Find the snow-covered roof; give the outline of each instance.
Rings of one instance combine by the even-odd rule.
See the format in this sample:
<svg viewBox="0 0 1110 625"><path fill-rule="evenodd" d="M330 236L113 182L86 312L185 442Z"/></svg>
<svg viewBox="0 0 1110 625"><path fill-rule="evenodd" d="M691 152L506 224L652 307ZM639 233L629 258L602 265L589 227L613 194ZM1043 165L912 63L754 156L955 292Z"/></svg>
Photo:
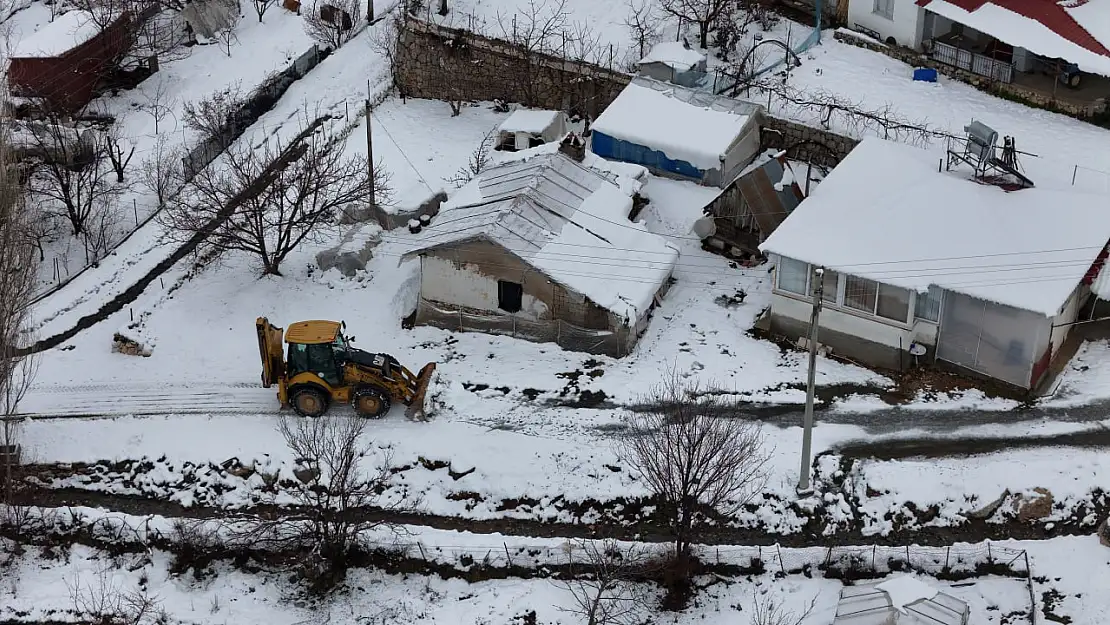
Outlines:
<svg viewBox="0 0 1110 625"><path fill-rule="evenodd" d="M849 586L842 589L833 625L966 625L967 604L959 599L940 592L928 585L910 576L902 576L877 584Z"/></svg>
<svg viewBox="0 0 1110 625"><path fill-rule="evenodd" d="M688 71L706 58L702 53L686 47L684 43L668 41L658 43L653 46L647 55L640 60L638 64L662 63L678 71Z"/></svg>
<svg viewBox="0 0 1110 625"><path fill-rule="evenodd" d="M633 200L621 187L558 152L500 165L486 171L458 191L442 207L434 222L422 232L418 243L404 253L406 257L434 248L476 239L486 239L497 243L569 290L584 295L598 305L630 320L638 319L648 309L661 285L670 277L679 253L660 236L648 232L642 224L627 220Z"/></svg>
<svg viewBox="0 0 1110 625"><path fill-rule="evenodd" d="M1081 70L1110 77L1110 0L1090 0L1086 2L1056 3L1049 0L918 0L917 4L932 12L994 37L1008 44L1024 48L1036 54L1052 58L1063 58L1078 65Z"/></svg>
<svg viewBox="0 0 1110 625"><path fill-rule="evenodd" d="M716 96L645 78L639 77L633 80L593 123L592 129L611 137L661 151L670 159L686 161L702 170L720 167L720 160L752 121L752 117L761 109L757 104Z"/></svg>
<svg viewBox="0 0 1110 625"><path fill-rule="evenodd" d="M58 56L90 40L99 33L100 29L90 12L79 10L71 10L57 17L34 33L20 40L11 53L11 58L46 58Z"/></svg>
<svg viewBox="0 0 1110 625"><path fill-rule="evenodd" d="M759 248L765 251L923 293L931 285L1054 317L1087 272L1110 237L1110 215L1103 196L1039 187L1010 192L970 180L970 171L938 172L939 154L876 138L866 138L824 179Z"/></svg>
<svg viewBox="0 0 1110 625"><path fill-rule="evenodd" d="M539 110L517 109L499 125L499 131L512 133L521 132L540 134L555 122L559 112L547 110Z"/></svg>

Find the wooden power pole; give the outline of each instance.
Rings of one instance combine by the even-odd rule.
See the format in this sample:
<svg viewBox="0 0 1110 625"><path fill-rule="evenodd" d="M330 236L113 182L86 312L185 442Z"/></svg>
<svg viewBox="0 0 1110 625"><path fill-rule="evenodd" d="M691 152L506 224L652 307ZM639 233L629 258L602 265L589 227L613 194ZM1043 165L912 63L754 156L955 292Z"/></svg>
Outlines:
<svg viewBox="0 0 1110 625"><path fill-rule="evenodd" d="M816 364L818 340L819 317L823 299L823 281L824 269L819 267L814 270L812 278L814 282L811 320L808 341L809 356L808 365L807 390L804 417L804 427L799 481L797 487L798 495L807 495L812 493L812 487L810 483L811 455L815 385Z"/></svg>

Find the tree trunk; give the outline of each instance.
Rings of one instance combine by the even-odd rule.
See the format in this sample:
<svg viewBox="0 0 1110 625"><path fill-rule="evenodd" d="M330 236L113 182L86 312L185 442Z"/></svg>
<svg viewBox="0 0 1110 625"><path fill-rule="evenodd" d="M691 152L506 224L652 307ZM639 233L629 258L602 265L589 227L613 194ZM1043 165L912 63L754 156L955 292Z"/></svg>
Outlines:
<svg viewBox="0 0 1110 625"><path fill-rule="evenodd" d="M708 49L707 42L710 24L710 23L707 19L706 21L699 22L699 31L700 47L703 49Z"/></svg>

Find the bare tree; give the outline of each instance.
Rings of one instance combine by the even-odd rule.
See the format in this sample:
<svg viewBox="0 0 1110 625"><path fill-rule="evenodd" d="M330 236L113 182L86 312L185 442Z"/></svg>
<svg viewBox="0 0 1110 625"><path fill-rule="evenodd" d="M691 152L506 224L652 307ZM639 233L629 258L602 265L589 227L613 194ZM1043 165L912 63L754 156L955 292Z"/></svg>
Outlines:
<svg viewBox="0 0 1110 625"><path fill-rule="evenodd" d="M259 23L262 23L264 15L270 7L276 4L276 0L251 0L252 5L258 18Z"/></svg>
<svg viewBox="0 0 1110 625"><path fill-rule="evenodd" d="M649 589L643 582L653 564L653 554L643 545L623 546L615 540L608 539L603 541L580 539L566 544L569 577L559 582L573 597L573 606L565 610L581 617L587 625L633 625L644 622L645 610L652 597Z"/></svg>
<svg viewBox="0 0 1110 625"><path fill-rule="evenodd" d="M560 51L565 47L564 41L568 32L569 14L566 8L566 0L555 0L550 6L547 0L529 0L528 6L522 13L509 16L498 13L497 20L501 38L507 40L519 48L523 62L522 71L509 78L514 82L522 103L526 106L537 106L536 75L539 66L538 54Z"/></svg>
<svg viewBox="0 0 1110 625"><path fill-rule="evenodd" d="M712 26L725 14L734 7L734 0L661 0L660 7L663 12L684 21L697 24L699 31L699 44L702 49L707 48L708 36Z"/></svg>
<svg viewBox="0 0 1110 625"><path fill-rule="evenodd" d="M160 76L158 78L146 81L146 85L154 83L152 88L142 91L142 96L145 101L139 108L147 113L155 120L155 134L159 136L162 130L161 124L163 120L172 114L178 101L170 93L169 87L170 81ZM166 128L167 132L172 132L176 127L172 129Z"/></svg>
<svg viewBox="0 0 1110 625"><path fill-rule="evenodd" d="M353 210L370 197L371 181L366 156L345 156L342 139L325 130L314 129L310 124L287 147L270 140L258 147L241 143L225 152L223 167L209 167L202 170L167 205L160 218L174 232L187 237L199 232L210 233L201 248L213 254L238 251L255 255L261 262L263 274L280 275L281 262L305 240L315 241L335 231L339 214ZM376 165L374 178L375 196L379 204L389 201L388 173Z"/></svg>
<svg viewBox="0 0 1110 625"><path fill-rule="evenodd" d="M33 300L36 282L35 245L29 234L34 217L26 211L18 173L11 163L9 147L9 128L5 126L0 129L0 418L3 422L0 443L5 449L3 467L3 504L12 505L16 479L13 452L18 440L18 424L14 418L19 406L29 389L36 371L36 361L33 354L24 353L22 348L31 343L30 323L30 308Z"/></svg>
<svg viewBox="0 0 1110 625"><path fill-rule="evenodd" d="M773 597L765 595L754 600L749 621L751 625L801 625L815 609L817 597L815 595L800 613L785 608L783 604L775 601Z"/></svg>
<svg viewBox="0 0 1110 625"><path fill-rule="evenodd" d="M86 261L86 265L94 265L107 256L113 246L121 237L122 226L118 208L111 204L106 204L90 216L81 238L84 246Z"/></svg>
<svg viewBox="0 0 1110 625"><path fill-rule="evenodd" d="M170 143L166 136L159 134L151 154L140 164L140 176L139 181L142 186L155 195L159 205L165 204L169 197L180 189L184 185L183 172L182 153L179 147Z"/></svg>
<svg viewBox="0 0 1110 625"><path fill-rule="evenodd" d="M392 511L411 509L414 503L405 499L387 501L382 495L392 474L392 456L386 449L378 466L365 466L373 447L365 440L366 420L357 417L327 416L316 419L281 418L277 428L299 465L294 472L297 477L292 496L297 505L297 512L266 519L251 518L234 525L229 533L232 545L308 553L303 561L300 573L313 591L324 593L344 578L349 558L358 551L367 548L361 536L376 528L400 530L388 521L389 514L378 514L372 519L352 513L357 510L376 508Z"/></svg>
<svg viewBox="0 0 1110 625"><path fill-rule="evenodd" d="M83 234L89 219L118 196L120 190L111 179L113 172L110 161L107 141L104 134L94 129L79 129L63 124L59 117L53 116L44 123L32 123L25 135L29 138L37 157L29 179L30 194L51 203L50 210L56 210L67 219L75 237Z"/></svg>
<svg viewBox="0 0 1110 625"><path fill-rule="evenodd" d="M676 556L683 557L688 554L698 525L707 513L732 515L765 485L768 456L763 449L763 436L757 423L731 417L716 395L703 395L696 384L684 382L675 371L651 392L638 409L627 416L628 432L618 440L618 455L650 489L670 526Z"/></svg>
<svg viewBox="0 0 1110 625"><path fill-rule="evenodd" d="M319 1L314 3L312 8L304 17L306 33L317 42L332 49L337 49L352 38L358 33L356 27L361 21L361 8L364 0L329 0L325 2Z"/></svg>
<svg viewBox="0 0 1110 625"><path fill-rule="evenodd" d="M247 97L243 94L240 82L236 82L222 91L214 92L199 100L186 102L183 107L182 121L187 128L199 133L205 138L220 137L224 135L231 121L240 112Z"/></svg>
<svg viewBox="0 0 1110 625"><path fill-rule="evenodd" d="M84 582L78 576L69 588L75 614L91 618L94 625L166 625L169 621L169 617L158 601L141 588L126 590L112 579L110 569L106 568L99 570L94 581Z"/></svg>
<svg viewBox="0 0 1110 625"><path fill-rule="evenodd" d="M232 47L239 43L236 30L237 24L233 22L225 27L218 30L215 34L216 40L225 52L228 58L232 58Z"/></svg>
<svg viewBox="0 0 1110 625"><path fill-rule="evenodd" d="M632 38L639 51L638 60L643 58L658 38L662 27L662 22L656 12L656 7L651 0L626 0L629 11L625 19L624 24L629 34Z"/></svg>
<svg viewBox="0 0 1110 625"><path fill-rule="evenodd" d="M103 132L104 146L111 166L116 175L116 183L121 184L125 182L125 172L136 150L134 143L122 134L123 122L120 118Z"/></svg>
<svg viewBox="0 0 1110 625"><path fill-rule="evenodd" d="M457 187L462 187L487 168L490 162L499 130L495 127L486 133L482 140L472 153L466 167L462 167L451 177L446 180L452 183Z"/></svg>

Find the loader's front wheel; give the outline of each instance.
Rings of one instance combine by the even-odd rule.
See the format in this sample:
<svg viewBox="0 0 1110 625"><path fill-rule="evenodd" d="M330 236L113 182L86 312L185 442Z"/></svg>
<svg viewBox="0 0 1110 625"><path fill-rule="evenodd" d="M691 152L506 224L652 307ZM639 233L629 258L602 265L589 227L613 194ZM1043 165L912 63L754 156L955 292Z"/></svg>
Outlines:
<svg viewBox="0 0 1110 625"><path fill-rule="evenodd" d="M323 415L326 411L328 407L328 402L324 393L318 389L311 387L304 387L294 391L290 402L295 412L302 416L315 418Z"/></svg>
<svg viewBox="0 0 1110 625"><path fill-rule="evenodd" d="M372 387L357 389L352 399L352 404L358 414L363 417L376 419L382 417L390 411L391 403L387 393L380 389Z"/></svg>

